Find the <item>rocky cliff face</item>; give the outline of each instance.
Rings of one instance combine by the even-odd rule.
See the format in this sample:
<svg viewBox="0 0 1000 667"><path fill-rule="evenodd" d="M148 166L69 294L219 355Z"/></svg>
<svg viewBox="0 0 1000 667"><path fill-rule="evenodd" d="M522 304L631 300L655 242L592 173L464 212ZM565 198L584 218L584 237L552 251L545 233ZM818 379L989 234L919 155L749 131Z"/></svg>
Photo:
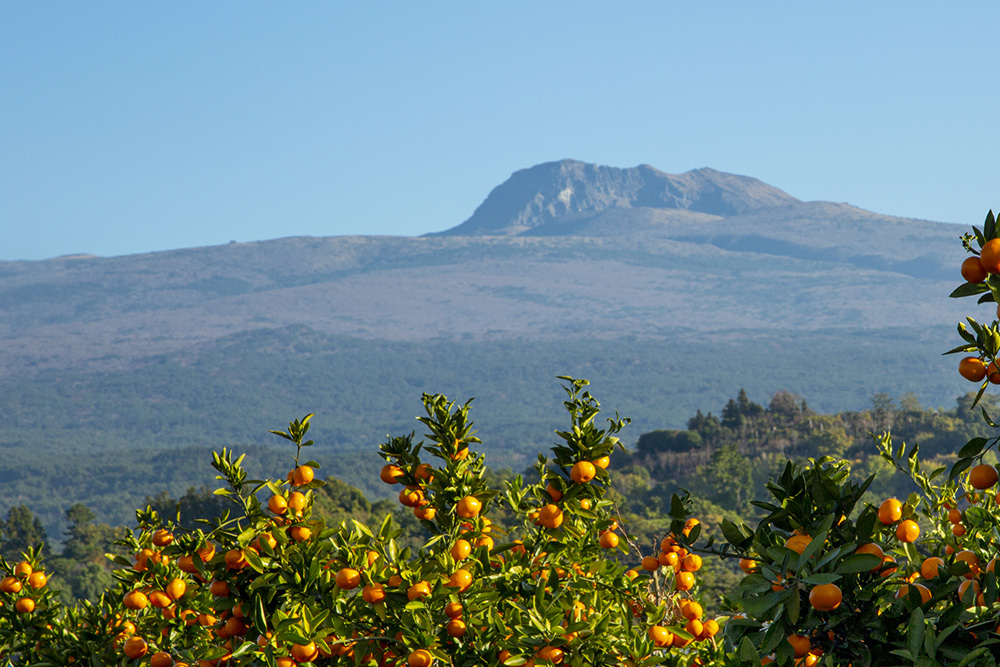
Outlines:
<svg viewBox="0 0 1000 667"><path fill-rule="evenodd" d="M597 165L571 160L563 160L539 165L515 172L507 181L495 188L469 219L441 235L488 235L511 236L530 234L539 228L554 222L567 222L589 218L611 209L659 209L689 211L724 217L761 209L797 203L797 199L757 179L702 168L677 175L668 174L647 165L624 169Z"/></svg>

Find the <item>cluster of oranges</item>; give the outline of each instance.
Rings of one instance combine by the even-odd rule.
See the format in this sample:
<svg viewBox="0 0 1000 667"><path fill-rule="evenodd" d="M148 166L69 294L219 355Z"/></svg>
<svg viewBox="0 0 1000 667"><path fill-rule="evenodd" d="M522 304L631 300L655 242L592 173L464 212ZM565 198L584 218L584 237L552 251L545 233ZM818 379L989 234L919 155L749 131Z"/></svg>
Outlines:
<svg viewBox="0 0 1000 667"><path fill-rule="evenodd" d="M48 577L44 571L35 569L31 563L25 560L17 563L13 568L10 574L0 579L0 592L10 597L6 600L0 597L0 604L8 604L12 600L16 611L21 614L30 614L35 611L37 604L36 600L48 583Z"/></svg>

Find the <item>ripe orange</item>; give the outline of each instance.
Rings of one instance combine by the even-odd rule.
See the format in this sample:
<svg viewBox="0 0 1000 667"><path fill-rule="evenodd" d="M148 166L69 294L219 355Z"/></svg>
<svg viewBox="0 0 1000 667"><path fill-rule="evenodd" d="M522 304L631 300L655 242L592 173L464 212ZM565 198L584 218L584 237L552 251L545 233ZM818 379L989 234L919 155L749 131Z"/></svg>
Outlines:
<svg viewBox="0 0 1000 667"><path fill-rule="evenodd" d="M302 542L307 541L311 538L312 532L311 528L304 526L292 526L289 530L290 537L296 542Z"/></svg>
<svg viewBox="0 0 1000 667"><path fill-rule="evenodd" d="M586 461L580 461L574 464L570 472L570 476L574 483L579 484L587 483L596 477L596 468L593 463Z"/></svg>
<svg viewBox="0 0 1000 667"><path fill-rule="evenodd" d="M967 578L978 577L981 573L980 561L977 555L973 552L969 550L962 550L955 555L955 560L964 562L968 565L970 572L963 576Z"/></svg>
<svg viewBox="0 0 1000 667"><path fill-rule="evenodd" d="M445 612L448 617L452 619L461 617L464 610L462 604L459 602L449 602L445 608Z"/></svg>
<svg viewBox="0 0 1000 667"><path fill-rule="evenodd" d="M811 645L809 638L802 635L794 634L787 638L793 649L795 658L801 658L809 652Z"/></svg>
<svg viewBox="0 0 1000 667"><path fill-rule="evenodd" d="M173 542L174 538L173 534L169 531L165 529L161 529L154 532L152 539L153 544L161 547L170 545Z"/></svg>
<svg viewBox="0 0 1000 667"><path fill-rule="evenodd" d="M222 598L227 597L231 594L230 588L227 582L223 580L214 580L209 587L209 591L212 596Z"/></svg>
<svg viewBox="0 0 1000 667"><path fill-rule="evenodd" d="M416 507L420 505L424 498L423 492L419 489L415 487L406 487L400 491L398 498L401 504L407 507Z"/></svg>
<svg viewBox="0 0 1000 667"><path fill-rule="evenodd" d="M429 463L421 463L414 471L414 477L421 481L427 482L433 480L433 470Z"/></svg>
<svg viewBox="0 0 1000 667"><path fill-rule="evenodd" d="M316 659L319 654L318 648L314 642L310 642L304 645L298 644L293 644L290 651L292 658L299 662L310 662Z"/></svg>
<svg viewBox="0 0 1000 667"><path fill-rule="evenodd" d="M679 554L673 551L669 552L661 552L657 557L658 562L662 565L668 567L672 567L676 569L680 561Z"/></svg>
<svg viewBox="0 0 1000 667"><path fill-rule="evenodd" d="M344 567L336 574L336 583L341 589L350 590L355 588L360 584L361 580L360 573L355 569Z"/></svg>
<svg viewBox="0 0 1000 667"><path fill-rule="evenodd" d="M748 574L754 572L756 569L756 561L746 558L741 558L739 563L742 571Z"/></svg>
<svg viewBox="0 0 1000 667"><path fill-rule="evenodd" d="M143 657L148 652L148 646L145 640L140 637L131 637L124 643L123 651L126 656L131 659L137 659Z"/></svg>
<svg viewBox="0 0 1000 667"><path fill-rule="evenodd" d="M881 559L884 558L884 551L877 543L867 543L857 548L855 553L864 553L874 555ZM877 571L881 566L881 564L877 564L871 571Z"/></svg>
<svg viewBox="0 0 1000 667"><path fill-rule="evenodd" d="M890 498L883 501L879 507L878 512L878 518L883 525L891 525L899 521L902 515L902 503L894 498Z"/></svg>
<svg viewBox="0 0 1000 667"><path fill-rule="evenodd" d="M603 469L607 469L610 464L610 460L609 456L605 455L594 460L593 463L596 467Z"/></svg>
<svg viewBox="0 0 1000 667"><path fill-rule="evenodd" d="M647 556L642 558L641 564L643 568L648 571L653 571L657 570L660 566L658 559L652 556Z"/></svg>
<svg viewBox="0 0 1000 667"><path fill-rule="evenodd" d="M467 590L471 584L473 579L472 575L468 570L460 568L451 575L446 585L449 587L458 588L460 593Z"/></svg>
<svg viewBox="0 0 1000 667"><path fill-rule="evenodd" d="M47 583L47 575L41 571L33 571L28 578L28 582L31 588L38 589L43 588Z"/></svg>
<svg viewBox="0 0 1000 667"><path fill-rule="evenodd" d="M170 654L161 651L153 654L150 658L150 667L174 667L174 662Z"/></svg>
<svg viewBox="0 0 1000 667"><path fill-rule="evenodd" d="M801 555L812 540L812 537L807 535L794 535L786 540L785 546L795 552Z"/></svg>
<svg viewBox="0 0 1000 667"><path fill-rule="evenodd" d="M314 469L311 466L303 465L296 468L292 473L292 486L302 486L308 484L313 481L315 473Z"/></svg>
<svg viewBox="0 0 1000 667"><path fill-rule="evenodd" d="M896 535L901 542L908 543L915 542L919 536L920 532L919 526L915 521L907 519L903 521L897 526Z"/></svg>
<svg viewBox="0 0 1000 667"><path fill-rule="evenodd" d="M15 566L14 571L14 575L20 578L26 578L32 573L33 569L31 565L26 561L21 561Z"/></svg>
<svg viewBox="0 0 1000 667"><path fill-rule="evenodd" d="M611 549L617 547L619 543L619 538L616 533L608 532L600 536L600 547L607 549Z"/></svg>
<svg viewBox="0 0 1000 667"><path fill-rule="evenodd" d="M970 283L979 283L984 281L987 277L988 273L983 267L979 257L975 256L970 256L962 262L960 271L963 278Z"/></svg>
<svg viewBox="0 0 1000 667"><path fill-rule="evenodd" d="M431 594L429 583L425 581L419 581L408 588L407 593L407 598L411 601L427 597Z"/></svg>
<svg viewBox="0 0 1000 667"><path fill-rule="evenodd" d="M977 580L973 579L967 579L960 584L957 592L959 597L963 602L967 602L966 598L966 594L970 586L974 592L974 596L978 596L981 592L981 586Z"/></svg>
<svg viewBox="0 0 1000 667"><path fill-rule="evenodd" d="M940 558L936 557L929 557L923 561L920 567L921 576L926 580L930 580L937 577L939 568L944 565L944 561Z"/></svg>
<svg viewBox="0 0 1000 667"><path fill-rule="evenodd" d="M987 464L981 464L972 468L969 474L969 483L975 488L981 490L990 488L994 486L1000 478L1000 475L994 466Z"/></svg>
<svg viewBox="0 0 1000 667"><path fill-rule="evenodd" d="M155 607L159 609L164 609L170 606L174 602L165 591L159 590L154 590L149 593L148 598L150 603Z"/></svg>
<svg viewBox="0 0 1000 667"><path fill-rule="evenodd" d="M654 643L655 647L661 647L670 646L672 643L673 635L667 628L657 625L653 625L647 632L649 637Z"/></svg>
<svg viewBox="0 0 1000 667"><path fill-rule="evenodd" d="M908 597L910 589L913 588L917 590L921 599L921 604L928 602L931 599L932 595L931 591L924 585L915 583L907 583L900 587L896 595L896 599L902 599Z"/></svg>
<svg viewBox="0 0 1000 667"><path fill-rule="evenodd" d="M465 622L457 618L450 620L446 626L446 631L450 636L458 638L464 636L466 632L466 626Z"/></svg>
<svg viewBox="0 0 1000 667"><path fill-rule="evenodd" d="M681 612L684 617L689 620L696 620L701 618L703 614L703 607L698 602L692 601L686 601L686 603L681 605Z"/></svg>
<svg viewBox="0 0 1000 667"><path fill-rule="evenodd" d="M140 610L145 608L148 604L148 598L142 591L133 590L126 594L123 600L123 603L126 608L134 610Z"/></svg>
<svg viewBox="0 0 1000 667"><path fill-rule="evenodd" d="M694 572L700 569L702 565L702 559L700 555L696 554L689 554L683 558L682 567L685 571Z"/></svg>
<svg viewBox="0 0 1000 667"><path fill-rule="evenodd" d="M371 604L382 602L386 596L383 585L376 583L364 587L362 591L362 596L365 601Z"/></svg>
<svg viewBox="0 0 1000 667"><path fill-rule="evenodd" d="M282 515L287 511L287 502L283 496L275 495L268 500L268 508L273 514Z"/></svg>
<svg viewBox="0 0 1000 667"><path fill-rule="evenodd" d="M473 518L479 514L482 508L482 504L480 500L474 496L469 495L462 498L458 503L456 507L456 512L459 517L468 519Z"/></svg>
<svg viewBox="0 0 1000 667"><path fill-rule="evenodd" d="M996 238L988 241L982 247L979 259L982 267L987 273L995 274L1000 272L1000 239Z"/></svg>
<svg viewBox="0 0 1000 667"><path fill-rule="evenodd" d="M471 553L472 548L470 543L466 540L461 538L456 540L450 551L452 558L457 561L466 559Z"/></svg>
<svg viewBox="0 0 1000 667"><path fill-rule="evenodd" d="M21 613L31 613L35 608L35 601L31 598L24 597L18 600L15 605L16 610Z"/></svg>
<svg viewBox="0 0 1000 667"><path fill-rule="evenodd" d="M815 585L809 594L809 601L814 609L825 612L834 610L842 603L842 593L840 589L835 583Z"/></svg>
<svg viewBox="0 0 1000 667"><path fill-rule="evenodd" d="M580 509L585 510L590 510L592 507L592 500L585 498L579 501Z"/></svg>
<svg viewBox="0 0 1000 667"><path fill-rule="evenodd" d="M1000 384L1000 372L997 368L994 362L991 361L986 369L986 375L989 382L993 384Z"/></svg>
<svg viewBox="0 0 1000 667"><path fill-rule="evenodd" d="M436 510L432 505L428 504L426 505L422 505L414 508L414 514L417 519L422 520L429 521L433 520L436 515Z"/></svg>
<svg viewBox="0 0 1000 667"><path fill-rule="evenodd" d="M951 532L957 537L961 537L965 535L967 531L966 527L961 523L953 524Z"/></svg>
<svg viewBox="0 0 1000 667"><path fill-rule="evenodd" d="M987 376L987 368L983 361L979 358L970 356L962 359L959 364L959 372L962 377L972 382L980 382Z"/></svg>
<svg viewBox="0 0 1000 667"><path fill-rule="evenodd" d="M687 591L692 589L695 583L695 576L690 572L683 571L677 573L675 576L675 588L680 591Z"/></svg>
<svg viewBox="0 0 1000 667"><path fill-rule="evenodd" d="M15 577L9 576L0 580L0 591L7 593L18 593L22 588L22 583Z"/></svg>
<svg viewBox="0 0 1000 667"><path fill-rule="evenodd" d="M560 648L550 645L541 648L536 654L536 657L542 660L547 660L555 664L562 664L564 657L564 652Z"/></svg>
<svg viewBox="0 0 1000 667"><path fill-rule="evenodd" d="M242 569L248 565L244 552L238 549L230 549L224 556L227 569L234 570Z"/></svg>
<svg viewBox="0 0 1000 667"><path fill-rule="evenodd" d="M423 649L417 649L408 655L407 662L408 667L430 667L433 662L433 658L427 650Z"/></svg>
<svg viewBox="0 0 1000 667"><path fill-rule="evenodd" d="M304 510L307 503L307 499L305 495L298 491L290 493L287 500L288 508L296 512Z"/></svg>
<svg viewBox="0 0 1000 667"><path fill-rule="evenodd" d="M539 510L539 523L544 527L553 529L558 527L563 523L564 517L562 510L556 505L552 504L548 504Z"/></svg>
<svg viewBox="0 0 1000 667"><path fill-rule="evenodd" d="M546 491L551 498L554 502L558 502L562 498L563 494L560 490L555 487L550 481L546 487Z"/></svg>
<svg viewBox="0 0 1000 667"><path fill-rule="evenodd" d="M955 508L949 509L948 518L952 524L956 524L961 522L963 518L961 511Z"/></svg>
<svg viewBox="0 0 1000 667"><path fill-rule="evenodd" d="M402 476L403 472L401 468L392 464L387 464L380 470L380 479L387 484L393 484L398 483L400 477Z"/></svg>
<svg viewBox="0 0 1000 667"><path fill-rule="evenodd" d="M704 622L703 637L705 638L709 638L713 637L719 632L720 628L718 622L712 619L710 619Z"/></svg>

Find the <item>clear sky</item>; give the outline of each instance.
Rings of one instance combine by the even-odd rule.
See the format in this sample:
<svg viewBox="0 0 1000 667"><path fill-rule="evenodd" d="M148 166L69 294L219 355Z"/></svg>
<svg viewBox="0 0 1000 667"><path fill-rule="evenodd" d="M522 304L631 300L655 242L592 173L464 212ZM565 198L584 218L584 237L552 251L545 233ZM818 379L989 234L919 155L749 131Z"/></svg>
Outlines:
<svg viewBox="0 0 1000 667"><path fill-rule="evenodd" d="M763 179L801 199L843 201L882 213L978 225L989 208L1000 208L1000 63L997 35L1000 3L884 2L531 2L173 2L0 2L0 259L38 259L79 252L108 256L299 235L416 235L457 225L512 171L564 157L622 167L647 163L672 174L704 166Z"/></svg>

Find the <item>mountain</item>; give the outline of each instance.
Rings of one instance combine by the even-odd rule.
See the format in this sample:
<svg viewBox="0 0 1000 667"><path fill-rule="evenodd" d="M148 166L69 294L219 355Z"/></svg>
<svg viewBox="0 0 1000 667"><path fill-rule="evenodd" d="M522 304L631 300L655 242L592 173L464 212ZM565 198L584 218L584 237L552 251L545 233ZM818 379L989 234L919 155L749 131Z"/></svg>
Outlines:
<svg viewBox="0 0 1000 667"><path fill-rule="evenodd" d="M581 222L607 211L652 209L673 212L690 212L722 217L799 202L795 198L776 188L751 177L739 176L704 168L677 175L668 174L646 165L626 169L588 164L573 159L542 164L515 172L508 180L493 190L467 221L441 234L446 235L559 235L579 233ZM679 215L680 220L705 220L699 217Z"/></svg>
<svg viewBox="0 0 1000 667"><path fill-rule="evenodd" d="M866 410L874 393L913 393L928 406L949 406L969 388L941 352L955 346L954 324L976 305L946 298L958 282L962 252L957 225L886 216L843 204L801 201L756 179L704 169L673 176L647 166L623 170L563 160L520 171L494 190L468 220L443 233L418 237L300 237L109 258L74 256L35 262L0 262L0 505L30 500L52 530L61 530L61 515L72 502L82 501L117 521L129 520L121 511L161 489L183 494L187 483L212 482L205 463L210 448L248 449L261 473L286 454L266 431L312 411L317 460L337 462L324 470L378 495L376 444L417 427L421 392L441 392L460 401L476 396L473 413L492 464L521 468L550 443L553 429L562 427L557 374L588 378L604 406L634 419L624 441L656 428L681 427L695 410L717 410L742 387L761 404L782 388L797 393L818 411Z"/></svg>

